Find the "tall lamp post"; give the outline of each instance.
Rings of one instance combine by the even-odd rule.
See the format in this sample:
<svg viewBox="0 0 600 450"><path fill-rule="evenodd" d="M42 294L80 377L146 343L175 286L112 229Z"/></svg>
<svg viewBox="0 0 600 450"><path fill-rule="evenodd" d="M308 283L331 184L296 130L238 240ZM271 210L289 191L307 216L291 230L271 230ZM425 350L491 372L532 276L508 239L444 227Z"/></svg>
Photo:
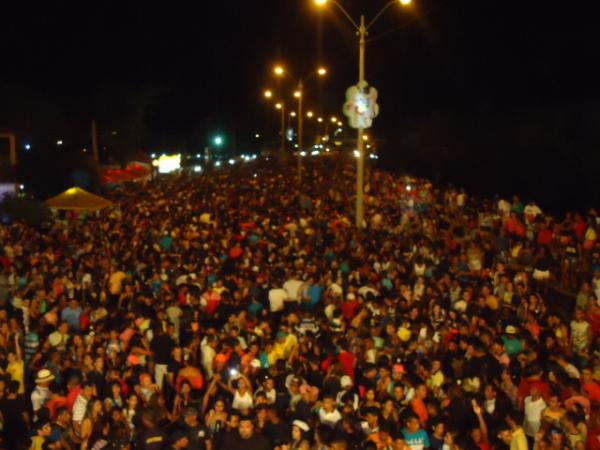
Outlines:
<svg viewBox="0 0 600 450"><path fill-rule="evenodd" d="M282 162L285 155L285 110L286 110L284 102L279 101L275 104L275 108L280 111L281 115L280 136L280 147ZM265 98L269 100L273 98L273 93L270 89L266 89L263 94Z"/></svg>
<svg viewBox="0 0 600 450"><path fill-rule="evenodd" d="M297 172L298 182L300 183L302 179L302 161L301 153L303 150L303 108L304 86L312 77L317 76L322 77L326 75L327 71L324 67L320 67L303 78L296 78L286 71L283 66L279 65L274 67L273 71L276 76L280 77L287 76L297 83L297 89L294 93L294 97L298 100L298 139Z"/></svg>
<svg viewBox="0 0 600 450"><path fill-rule="evenodd" d="M395 4L400 4L406 6L410 4L413 0L391 0L380 10L368 24L365 24L365 17L361 14L359 23L356 22L340 3L336 0L313 0L319 6L323 6L328 3L332 3L339 9L352 25L356 29L359 40L359 80L358 85L361 90L365 83L365 59L366 39L369 30L385 11ZM357 130L357 149L358 153L357 158L356 195L356 200L355 223L358 228L362 228L364 224L364 145L363 136L365 128L359 126Z"/></svg>
<svg viewBox="0 0 600 450"><path fill-rule="evenodd" d="M281 158L283 159L285 155L285 112L286 108L285 107L285 103L281 102L279 102L275 104L275 108L280 111L281 120L281 124L280 137L281 138L280 143Z"/></svg>

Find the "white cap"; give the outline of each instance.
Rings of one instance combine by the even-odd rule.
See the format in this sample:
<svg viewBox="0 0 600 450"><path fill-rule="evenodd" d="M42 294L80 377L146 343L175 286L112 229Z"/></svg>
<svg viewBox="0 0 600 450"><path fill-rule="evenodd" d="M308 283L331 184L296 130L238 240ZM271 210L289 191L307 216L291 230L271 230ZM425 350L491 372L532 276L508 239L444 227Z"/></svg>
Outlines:
<svg viewBox="0 0 600 450"><path fill-rule="evenodd" d="M296 426L305 432L308 432L310 429L309 425L305 422L300 420L294 420L292 424L294 425L292 426Z"/></svg>

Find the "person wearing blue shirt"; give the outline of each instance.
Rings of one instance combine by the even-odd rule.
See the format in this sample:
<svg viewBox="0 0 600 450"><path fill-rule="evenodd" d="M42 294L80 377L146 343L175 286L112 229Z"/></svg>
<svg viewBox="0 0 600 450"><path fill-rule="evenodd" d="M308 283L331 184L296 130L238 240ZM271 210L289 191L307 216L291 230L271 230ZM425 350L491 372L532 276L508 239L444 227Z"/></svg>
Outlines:
<svg viewBox="0 0 600 450"><path fill-rule="evenodd" d="M416 415L411 415L406 422L406 427L401 430L407 445L409 446L411 450L423 450L430 447L430 442L428 434L425 430L421 428L419 420Z"/></svg>
<svg viewBox="0 0 600 450"><path fill-rule="evenodd" d="M72 299L67 307L62 311L61 315L61 319L69 324L69 328L73 331L80 331L80 319L82 312L82 310L77 301L78 300Z"/></svg>

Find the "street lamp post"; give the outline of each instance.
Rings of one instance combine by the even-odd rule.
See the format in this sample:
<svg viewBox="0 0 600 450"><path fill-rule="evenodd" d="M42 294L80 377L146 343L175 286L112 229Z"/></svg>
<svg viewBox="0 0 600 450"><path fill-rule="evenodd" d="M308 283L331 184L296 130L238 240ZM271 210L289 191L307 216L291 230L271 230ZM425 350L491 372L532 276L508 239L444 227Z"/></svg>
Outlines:
<svg viewBox="0 0 600 450"><path fill-rule="evenodd" d="M302 158L301 154L303 146L303 99L304 95L303 88L303 81L299 80L297 94L298 92L298 141L297 164L297 170L298 182L300 183L302 179Z"/></svg>
<svg viewBox="0 0 600 450"><path fill-rule="evenodd" d="M287 76L297 82L297 90L294 94L294 97L298 99L298 141L297 164L297 175L299 184L302 180L302 158L301 154L303 150L303 109L304 87L307 81L312 77L316 75L322 77L326 75L327 71L324 67L320 67L304 78L296 79L287 71L281 66L276 66L273 71L277 77Z"/></svg>
<svg viewBox="0 0 600 450"><path fill-rule="evenodd" d="M359 126L357 133L357 148L358 152L357 165L356 188L356 209L355 224L357 228L362 228L364 223L364 150L363 137L364 129ZM362 14L360 19L359 34L359 86L364 85L366 35L367 31L363 15Z"/></svg>
<svg viewBox="0 0 600 450"><path fill-rule="evenodd" d="M329 2L333 3L339 9L352 25L356 29L359 40L359 81L358 86L363 86L365 83L365 66L366 38L368 31L384 12L393 5L399 3L405 6L410 4L412 0L392 0L385 5L366 26L364 15L361 15L359 23L357 23L337 0L313 0L319 6L323 6ZM358 229L364 227L364 141L363 143L364 128L359 126L357 129L357 165L356 188L356 201L355 224Z"/></svg>
<svg viewBox="0 0 600 450"><path fill-rule="evenodd" d="M285 156L285 112L286 108L285 107L285 103L276 103L276 109L280 110L281 116L281 128L280 135L281 133L280 147L282 162Z"/></svg>

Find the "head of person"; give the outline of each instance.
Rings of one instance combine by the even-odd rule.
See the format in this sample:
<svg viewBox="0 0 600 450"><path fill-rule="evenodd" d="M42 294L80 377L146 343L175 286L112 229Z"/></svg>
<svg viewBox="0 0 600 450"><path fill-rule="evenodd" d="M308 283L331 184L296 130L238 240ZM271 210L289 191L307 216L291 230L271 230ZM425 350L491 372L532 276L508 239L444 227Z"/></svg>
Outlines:
<svg viewBox="0 0 600 450"><path fill-rule="evenodd" d="M406 422L406 426L407 430L411 433L415 433L418 432L420 428L420 424L419 419L416 415L412 414L407 417Z"/></svg>
<svg viewBox="0 0 600 450"><path fill-rule="evenodd" d="M83 384L82 389L80 395L81 395L88 400L90 400L94 395L95 389L95 385L91 382L87 381Z"/></svg>
<svg viewBox="0 0 600 450"><path fill-rule="evenodd" d="M254 424L250 416L242 416L239 420L239 425L238 430L241 438L245 440L252 438L254 434Z"/></svg>
<svg viewBox="0 0 600 450"><path fill-rule="evenodd" d="M292 424L292 437L293 441L298 442L308 438L308 434L310 430L309 425L305 422L301 420L294 420Z"/></svg>
<svg viewBox="0 0 600 450"><path fill-rule="evenodd" d="M195 409L197 408L190 407L186 408L183 415L185 423L189 426L194 427L198 425L198 411Z"/></svg>

